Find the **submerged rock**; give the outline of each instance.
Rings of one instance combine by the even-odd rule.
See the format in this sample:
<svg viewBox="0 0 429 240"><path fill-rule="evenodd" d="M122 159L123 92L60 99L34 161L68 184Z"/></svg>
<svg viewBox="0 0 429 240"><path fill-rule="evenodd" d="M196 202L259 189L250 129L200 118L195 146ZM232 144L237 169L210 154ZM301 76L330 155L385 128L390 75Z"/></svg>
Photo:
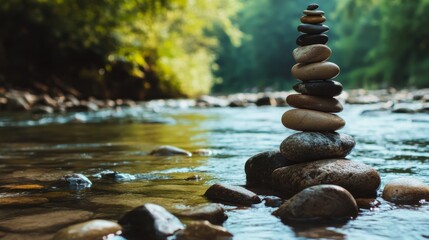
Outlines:
<svg viewBox="0 0 429 240"><path fill-rule="evenodd" d="M84 175L82 174L78 174L74 173L72 174L68 174L62 177L62 181L63 181L69 185L72 189L80 189L89 188L92 186L92 182Z"/></svg>
<svg viewBox="0 0 429 240"><path fill-rule="evenodd" d="M281 168L274 171L272 175L273 184L273 188L280 190L283 195L291 196L311 186L326 184L338 185L346 189L355 197L375 197L380 184L380 177L376 170L367 165L353 161L342 159L331 159L327 160L321 160L313 162L293 165Z"/></svg>
<svg viewBox="0 0 429 240"><path fill-rule="evenodd" d="M155 239L153 240L163 239L174 234L176 232L184 228L183 224L177 218L162 207L155 204L147 203L143 205L136 208L131 211L126 213L118 222L123 228L123 236L128 239Z"/></svg>
<svg viewBox="0 0 429 240"><path fill-rule="evenodd" d="M107 170L106 170L94 175L94 177L103 179L107 180L120 181L131 181L136 179L137 177L131 174L123 173L115 171Z"/></svg>
<svg viewBox="0 0 429 240"><path fill-rule="evenodd" d="M246 181L247 185L251 186L256 185L271 185L271 175L274 170L285 166L292 165L279 151L270 151L268 152L263 152L251 157L247 161L245 165Z"/></svg>
<svg viewBox="0 0 429 240"><path fill-rule="evenodd" d="M429 186L422 181L415 178L408 177L406 178L401 178L395 179L389 182L384 188L382 196L387 201L400 204L418 204L422 200L429 200Z"/></svg>
<svg viewBox="0 0 429 240"><path fill-rule="evenodd" d="M265 202L265 206L270 207L280 207L283 202L283 200L281 198L272 196L273 197L266 197L262 200Z"/></svg>
<svg viewBox="0 0 429 240"><path fill-rule="evenodd" d="M359 208L368 209L376 208L377 207L381 204L377 199L371 198L359 198L355 199L357 204Z"/></svg>
<svg viewBox="0 0 429 240"><path fill-rule="evenodd" d="M172 146L161 146L157 148L152 150L149 154L149 155L158 156L170 156L181 155L191 157L192 155L192 153L180 148Z"/></svg>
<svg viewBox="0 0 429 240"><path fill-rule="evenodd" d="M0 228L12 232L52 232L56 231L60 228L72 224L88 220L93 216L93 213L91 212L80 210L65 210L61 211L57 211L39 214L30 215L24 216L20 216L0 221Z"/></svg>
<svg viewBox="0 0 429 240"><path fill-rule="evenodd" d="M1 197L0 200L0 207L5 206L31 206L43 204L49 202L49 200L48 199L44 197L34 196L18 196L14 197Z"/></svg>
<svg viewBox="0 0 429 240"><path fill-rule="evenodd" d="M195 156L209 156L213 155L213 151L209 149L199 149L192 151L192 155Z"/></svg>
<svg viewBox="0 0 429 240"><path fill-rule="evenodd" d="M230 204L234 204L248 206L259 203L261 202L260 198L254 193L242 187L223 184L214 184L205 192L204 196L211 200L225 203Z"/></svg>
<svg viewBox="0 0 429 240"><path fill-rule="evenodd" d="M277 210L272 214L279 217L284 221L299 221L318 220L322 219L326 220L349 219L358 215L358 207L352 195L345 189L341 187L333 185L319 185L317 186L309 187L300 192L287 201Z"/></svg>
<svg viewBox="0 0 429 240"><path fill-rule="evenodd" d="M178 240L227 240L232 239L233 235L224 228L220 226L213 225L207 221L198 221L196 222L192 222L187 225L185 230L182 230L177 233L176 238Z"/></svg>
<svg viewBox="0 0 429 240"><path fill-rule="evenodd" d="M105 220L92 220L90 221L73 225L61 230L55 234L52 240L100 240L110 235L111 236L121 233L121 226L117 223Z"/></svg>
<svg viewBox="0 0 429 240"><path fill-rule="evenodd" d="M225 213L225 209L223 208L221 204L211 203L207 204L203 204L177 213L176 215L180 217L184 217L194 219L202 220L206 220L213 224L220 224L224 222L228 217Z"/></svg>
<svg viewBox="0 0 429 240"><path fill-rule="evenodd" d="M336 158L342 158L346 156L351 152L355 145L355 140L351 136L343 134L326 132L299 132L288 137L280 144L280 150L284 157L289 160L296 163L307 162L323 159Z"/></svg>

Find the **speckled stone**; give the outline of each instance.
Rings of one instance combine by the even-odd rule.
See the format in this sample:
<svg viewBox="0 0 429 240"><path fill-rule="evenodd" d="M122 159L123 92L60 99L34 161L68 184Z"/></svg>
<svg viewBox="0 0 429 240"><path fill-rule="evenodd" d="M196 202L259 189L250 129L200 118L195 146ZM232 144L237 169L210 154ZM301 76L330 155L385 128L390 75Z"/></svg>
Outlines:
<svg viewBox="0 0 429 240"><path fill-rule="evenodd" d="M287 196L291 196L309 187L324 184L331 184L341 186L347 190L356 198L368 198L375 197L380 184L380 177L376 170L367 165L354 161L342 159L330 159L306 163L293 165L278 169L274 171L272 176L273 182L273 187L278 190L283 194Z"/></svg>
<svg viewBox="0 0 429 240"><path fill-rule="evenodd" d="M420 180L415 178L408 177L406 178L401 178L395 179L386 184L383 191L382 197L386 200L390 202L401 204L416 204L423 200L429 201L429 185L425 184L424 182Z"/></svg>
<svg viewBox="0 0 429 240"><path fill-rule="evenodd" d="M280 208L273 213L273 215L280 217L282 221L286 222L291 221L309 221L332 220L347 220L357 216L358 212L358 207L352 195L345 189L339 186L333 185L319 185L307 188L297 194L283 204L282 204Z"/></svg>
<svg viewBox="0 0 429 240"><path fill-rule="evenodd" d="M61 230L61 231L57 232L53 238L53 240L99 240L106 236L113 235L120 233L121 229L122 229L120 225L115 222L104 220L92 220L90 221L73 225Z"/></svg>
<svg viewBox="0 0 429 240"><path fill-rule="evenodd" d="M289 106L302 109L307 109L324 112L328 112L337 113L342 111L343 110L343 106L342 105L337 99L333 98L326 98L308 95L302 94L291 94L286 98L286 102L287 102Z"/></svg>
<svg viewBox="0 0 429 240"><path fill-rule="evenodd" d="M311 34L319 34L323 33L327 31L329 31L330 28L326 25L318 24L301 24L297 27L297 31L304 33Z"/></svg>
<svg viewBox="0 0 429 240"><path fill-rule="evenodd" d="M305 64L299 63L294 65L291 70L292 75L296 78L303 81L320 80L325 80L332 79L339 75L340 71L340 70L339 66L334 63L330 62L316 62L318 63Z"/></svg>
<svg viewBox="0 0 429 240"><path fill-rule="evenodd" d="M261 203L259 196L252 192L242 187L229 185L225 184L214 184L205 192L204 196L213 201L236 205L249 206L253 204Z"/></svg>
<svg viewBox="0 0 429 240"><path fill-rule="evenodd" d="M295 109L287 111L283 114L282 118L282 122L285 127L291 129L299 131L319 131L323 132L328 131L335 131L340 129L345 126L345 121L340 117L334 114L317 111L304 109Z"/></svg>
<svg viewBox="0 0 429 240"><path fill-rule="evenodd" d="M330 57L332 53L331 49L327 46L322 44L316 44L314 45L310 45L296 48L293 52L293 56L296 62L299 63L304 63L306 64L311 63L322 62L326 60Z"/></svg>
<svg viewBox="0 0 429 240"><path fill-rule="evenodd" d="M296 44L300 46L305 46L315 44L326 44L329 40L328 36L325 34L315 34L317 35L311 34L304 34L300 36L299 36L296 41Z"/></svg>
<svg viewBox="0 0 429 240"><path fill-rule="evenodd" d="M323 16L302 16L300 20L301 20L302 23L309 24L320 24L325 22L326 20L327 19Z"/></svg>
<svg viewBox="0 0 429 240"><path fill-rule="evenodd" d="M245 165L246 181L247 186L262 186L271 184L271 175L274 170L278 168L286 166L292 163L286 159L279 151L270 151L266 152L260 153L248 159Z"/></svg>
<svg viewBox="0 0 429 240"><path fill-rule="evenodd" d="M319 97L326 97L328 98L337 96L341 94L343 90L343 88L342 84L336 81L326 80L321 80L317 81L312 81L302 82L297 84L293 86L293 89L299 93L306 94Z"/></svg>
<svg viewBox="0 0 429 240"><path fill-rule="evenodd" d="M280 150L284 157L290 161L298 163L314 161L322 159L337 158L342 158L346 156L351 152L355 145L355 140L351 136L344 134L323 132L301 132L289 136L280 144Z"/></svg>

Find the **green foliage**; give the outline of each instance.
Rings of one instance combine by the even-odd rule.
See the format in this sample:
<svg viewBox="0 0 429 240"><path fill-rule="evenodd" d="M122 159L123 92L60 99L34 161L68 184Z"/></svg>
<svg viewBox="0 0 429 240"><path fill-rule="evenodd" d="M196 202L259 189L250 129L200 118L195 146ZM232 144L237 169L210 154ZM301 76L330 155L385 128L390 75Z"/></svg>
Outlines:
<svg viewBox="0 0 429 240"><path fill-rule="evenodd" d="M0 69L4 83L16 86L30 86L35 82L41 82L50 85L68 85L76 88L86 95L117 98L122 97L138 99L164 97L193 96L209 92L214 79L212 73L213 62L215 57L213 52L218 43L213 33L214 28L221 28L231 36L237 38L238 31L232 25L229 18L240 5L226 0L213 1L169 0L136 0L132 1L110 0L11 0L0 2Z"/></svg>

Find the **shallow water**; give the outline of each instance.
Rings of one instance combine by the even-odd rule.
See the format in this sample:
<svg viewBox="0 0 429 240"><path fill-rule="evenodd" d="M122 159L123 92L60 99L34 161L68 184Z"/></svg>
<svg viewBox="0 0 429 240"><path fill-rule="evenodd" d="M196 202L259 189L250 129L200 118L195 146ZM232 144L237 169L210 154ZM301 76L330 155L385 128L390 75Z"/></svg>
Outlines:
<svg viewBox="0 0 429 240"><path fill-rule="evenodd" d="M147 202L160 204L171 211L207 202L202 196L209 185L219 182L241 185L245 184L244 164L249 157L263 151L276 150L283 139L294 132L283 127L279 120L286 108L265 107L202 109L158 109L154 111L139 107L116 111L106 111L86 114L80 113L52 117L40 116L36 117L24 114L0 115L0 186L11 184L41 184L43 189L25 190L9 190L1 187L0 197L22 195L48 198L48 202L31 206L0 207L0 221L16 216L29 215L55 209L82 209L94 212L96 218L116 220L126 211ZM337 239L429 239L429 203L416 206L402 206L390 204L379 199L382 203L380 207L372 210L362 210L357 218L344 224L287 226L271 215L274 210L261 204L245 209L228 207L228 220L222 225L234 234L234 239L309 239L314 238ZM355 136L358 145L348 158L373 166L381 173L382 186L391 179L406 176L418 177L429 184L429 114L393 114L385 112L360 115L363 110L376 108L376 105L345 105L345 111L340 114L348 124L341 132ZM213 150L212 156L176 157L161 157L147 156L148 151L160 145L172 145L192 151L203 148ZM90 189L74 190L57 185L52 181L68 172L84 173L94 183ZM99 178L98 172L109 170L130 174L130 179L115 180ZM192 175L200 175L203 180L195 181L183 180Z"/></svg>

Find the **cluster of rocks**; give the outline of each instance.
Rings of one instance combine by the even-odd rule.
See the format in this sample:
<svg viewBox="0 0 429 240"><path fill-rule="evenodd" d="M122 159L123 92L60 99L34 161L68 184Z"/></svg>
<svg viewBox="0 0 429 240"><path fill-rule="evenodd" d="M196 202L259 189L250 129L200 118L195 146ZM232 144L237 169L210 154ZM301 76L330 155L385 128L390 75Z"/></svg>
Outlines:
<svg viewBox="0 0 429 240"><path fill-rule="evenodd" d="M45 93L43 94L34 94L29 91L11 90L7 91L3 89L0 89L0 110L5 111L28 111L35 114L46 114L72 112L82 112L95 111L103 109L111 109L123 107L131 107L136 105L135 101L129 100L118 99L114 100L100 100L95 98L81 99L74 95L70 94L62 94L53 96Z"/></svg>

